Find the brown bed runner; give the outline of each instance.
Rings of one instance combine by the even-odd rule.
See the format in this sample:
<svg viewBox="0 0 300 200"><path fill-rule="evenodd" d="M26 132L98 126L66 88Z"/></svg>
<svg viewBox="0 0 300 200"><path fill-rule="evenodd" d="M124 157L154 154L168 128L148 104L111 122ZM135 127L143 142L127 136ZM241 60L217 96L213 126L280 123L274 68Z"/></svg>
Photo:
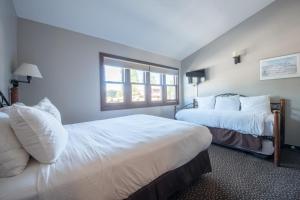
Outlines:
<svg viewBox="0 0 300 200"><path fill-rule="evenodd" d="M213 137L213 143L229 146L241 149L247 149L256 151L260 151L262 148L262 140L260 137L256 137L252 135L248 134L243 134L236 131L225 129L208 127Z"/></svg>

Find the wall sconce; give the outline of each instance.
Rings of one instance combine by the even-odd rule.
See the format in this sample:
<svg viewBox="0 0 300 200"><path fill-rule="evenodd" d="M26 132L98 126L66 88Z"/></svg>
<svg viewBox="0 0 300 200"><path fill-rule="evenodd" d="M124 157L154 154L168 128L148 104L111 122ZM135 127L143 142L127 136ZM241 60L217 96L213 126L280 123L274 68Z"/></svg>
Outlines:
<svg viewBox="0 0 300 200"><path fill-rule="evenodd" d="M232 58L234 59L234 64L242 63L241 62L241 56L246 54L246 50L243 50L238 52L234 51L232 54Z"/></svg>
<svg viewBox="0 0 300 200"><path fill-rule="evenodd" d="M24 81L13 79L12 78L11 83L13 86L11 89L11 104L15 103L19 101L19 97L18 90L19 83L25 83L29 84L31 82L32 78L32 77L39 78L43 78L37 66L33 64L23 63L20 67L15 70L13 74L16 76L24 76L26 77L26 81Z"/></svg>
<svg viewBox="0 0 300 200"><path fill-rule="evenodd" d="M232 54L232 56L234 60L234 64L237 64L241 62L241 57L242 56L238 55L238 53L234 51Z"/></svg>

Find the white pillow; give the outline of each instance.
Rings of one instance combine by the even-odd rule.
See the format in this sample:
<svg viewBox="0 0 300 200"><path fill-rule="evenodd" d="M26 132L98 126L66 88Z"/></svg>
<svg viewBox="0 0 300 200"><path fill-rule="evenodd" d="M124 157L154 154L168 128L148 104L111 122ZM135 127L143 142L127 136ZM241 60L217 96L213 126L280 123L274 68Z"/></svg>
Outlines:
<svg viewBox="0 0 300 200"><path fill-rule="evenodd" d="M6 106L1 108L0 107L0 112L2 112L8 115L9 115L10 109L11 111L12 106ZM25 106L25 104L18 102L14 104L17 105L21 105Z"/></svg>
<svg viewBox="0 0 300 200"><path fill-rule="evenodd" d="M17 139L10 126L10 120L8 115L0 112L0 178L8 177L17 175L24 171L23 170L26 166L29 159L29 155L21 146L21 145Z"/></svg>
<svg viewBox="0 0 300 200"><path fill-rule="evenodd" d="M50 114L33 107L21 106L17 105L13 105L11 111L10 110L11 125L16 135L20 142L27 152L37 160L42 163L51 163L55 162L64 149L67 143L68 139L68 132L64 128L60 122Z"/></svg>
<svg viewBox="0 0 300 200"><path fill-rule="evenodd" d="M61 121L61 115L58 109L53 105L49 99L45 97L44 99L43 99L36 105L34 107L47 112L54 116L60 123Z"/></svg>
<svg viewBox="0 0 300 200"><path fill-rule="evenodd" d="M220 96L221 97L216 97L215 111L216 110L225 111L239 111L240 109L240 104L239 95L235 95L233 96L228 96L224 97Z"/></svg>
<svg viewBox="0 0 300 200"><path fill-rule="evenodd" d="M249 112L262 113L271 114L270 97L267 95L263 96L259 96L247 97L240 97L241 107L241 111Z"/></svg>
<svg viewBox="0 0 300 200"><path fill-rule="evenodd" d="M215 96L208 96L206 97L196 97L195 100L196 100L198 105L198 109L205 110L210 110L214 109L215 105Z"/></svg>

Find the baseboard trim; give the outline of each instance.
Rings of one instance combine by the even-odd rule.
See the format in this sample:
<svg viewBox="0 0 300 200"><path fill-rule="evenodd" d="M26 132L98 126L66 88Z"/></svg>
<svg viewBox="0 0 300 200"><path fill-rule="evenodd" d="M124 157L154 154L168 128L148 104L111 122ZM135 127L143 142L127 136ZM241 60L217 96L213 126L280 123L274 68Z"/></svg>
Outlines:
<svg viewBox="0 0 300 200"><path fill-rule="evenodd" d="M286 148L294 150L299 150L300 152L300 146L292 145L288 144L284 144L284 148Z"/></svg>

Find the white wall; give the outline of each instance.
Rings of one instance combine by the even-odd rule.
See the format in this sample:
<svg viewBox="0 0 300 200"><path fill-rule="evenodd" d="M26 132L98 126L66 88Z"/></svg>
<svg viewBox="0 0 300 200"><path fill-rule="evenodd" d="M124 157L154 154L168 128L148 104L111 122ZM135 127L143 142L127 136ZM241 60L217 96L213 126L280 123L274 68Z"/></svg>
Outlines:
<svg viewBox="0 0 300 200"><path fill-rule="evenodd" d="M79 122L125 115L137 113L143 113L167 117L173 117L173 106L158 107L110 111L100 112L100 91L99 68L99 52L103 52L156 63L174 67L180 67L180 61L137 49L115 43L47 25L30 21L23 19L19 19L18 26L18 57L19 63L26 62L37 64L44 78L42 79L34 79L30 85L23 85L20 87L21 101L29 105L35 104L42 98L46 96L56 105L62 113L63 123L70 123Z"/></svg>
<svg viewBox="0 0 300 200"><path fill-rule="evenodd" d="M203 68L209 68L208 73L208 80L198 87L200 96L213 95L221 93L232 92L247 95L254 95L269 94L278 99L279 97L288 99L287 111L286 132L286 143L300 146L300 78L283 79L264 81L259 81L259 61L265 58L274 57L293 53L300 52L300 0L278 0L273 3L252 17L242 23L205 47L196 52L182 61L182 72L183 74L187 71ZM183 93L185 102L189 102L195 94L192 86L188 85L183 75L183 84L184 89ZM242 64L234 65L231 56L232 52L241 50L246 48L247 54L242 59Z"/></svg>
<svg viewBox="0 0 300 200"><path fill-rule="evenodd" d="M9 86L9 82L11 77L11 67L16 64L17 60L17 19L12 1L10 0L1 0L0 3L0 89L4 94L4 95L8 97Z"/></svg>

